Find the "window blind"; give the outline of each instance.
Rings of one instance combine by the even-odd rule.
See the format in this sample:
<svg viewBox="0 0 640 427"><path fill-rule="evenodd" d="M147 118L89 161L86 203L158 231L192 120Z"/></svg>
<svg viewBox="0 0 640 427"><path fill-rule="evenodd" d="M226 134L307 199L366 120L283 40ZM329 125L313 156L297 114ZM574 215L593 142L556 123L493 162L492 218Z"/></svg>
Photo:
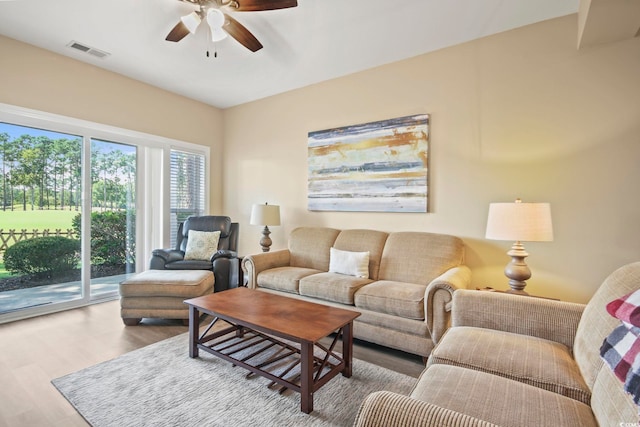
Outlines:
<svg viewBox="0 0 640 427"><path fill-rule="evenodd" d="M189 215L203 215L205 211L205 155L175 150L171 150L170 161L170 224L171 246L175 248L178 227Z"/></svg>

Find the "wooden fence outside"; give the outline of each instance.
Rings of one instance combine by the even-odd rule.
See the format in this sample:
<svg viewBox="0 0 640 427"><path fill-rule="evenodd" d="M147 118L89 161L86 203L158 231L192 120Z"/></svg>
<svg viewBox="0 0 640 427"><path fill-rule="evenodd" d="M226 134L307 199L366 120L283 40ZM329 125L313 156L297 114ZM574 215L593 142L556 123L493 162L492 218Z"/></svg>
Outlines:
<svg viewBox="0 0 640 427"><path fill-rule="evenodd" d="M73 229L69 229L64 230L60 229L51 230L47 229L42 230L34 229L30 231L26 229L17 230L13 229L5 230L0 228L0 254L4 253L8 247L20 241L38 237L55 236L60 236L72 238L76 235Z"/></svg>

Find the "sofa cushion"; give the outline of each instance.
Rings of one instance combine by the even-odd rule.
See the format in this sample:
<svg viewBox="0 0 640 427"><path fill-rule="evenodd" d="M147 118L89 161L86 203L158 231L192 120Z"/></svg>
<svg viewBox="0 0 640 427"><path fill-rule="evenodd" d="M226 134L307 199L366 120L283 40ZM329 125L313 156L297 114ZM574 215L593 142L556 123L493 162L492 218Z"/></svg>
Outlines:
<svg viewBox="0 0 640 427"><path fill-rule="evenodd" d="M474 327L455 327L448 330L441 341L437 344L429 358L429 364L446 364L464 367L491 373L532 385L590 404L591 392L584 381L576 364L567 346L551 341L525 335Z"/></svg>
<svg viewBox="0 0 640 427"><path fill-rule="evenodd" d="M295 267L307 268L326 272L329 268L329 253L340 231L336 229L320 227L301 227L293 230L290 235L288 243L288 247L290 252L290 266Z"/></svg>
<svg viewBox="0 0 640 427"><path fill-rule="evenodd" d="M328 272L326 273L320 273L308 276L300 280L299 290L299 294L302 295L339 303L353 305L354 303L354 293L363 286L371 282L370 279L354 277L335 273Z"/></svg>
<svg viewBox="0 0 640 427"><path fill-rule="evenodd" d="M502 426L527 426L531 425L544 426L585 427L598 425L589 406L574 399L526 384L488 373L454 366L435 364L425 369L412 392L411 397L449 409Z"/></svg>
<svg viewBox="0 0 640 427"><path fill-rule="evenodd" d="M356 252L340 250L332 247L330 250L330 259L329 272L353 276L368 279L369 277L369 252Z"/></svg>
<svg viewBox="0 0 640 427"><path fill-rule="evenodd" d="M165 264L165 269L168 270L178 271L191 270L212 270L212 264L211 260L180 260Z"/></svg>
<svg viewBox="0 0 640 427"><path fill-rule="evenodd" d="M360 252L369 251L369 278L377 281L380 266L380 262L385 243L389 233L380 231L363 229L351 229L349 230L342 230L336 239L333 246L337 249L347 251Z"/></svg>
<svg viewBox="0 0 640 427"><path fill-rule="evenodd" d="M361 288L356 292L354 300L356 307L412 319L424 320L424 298L426 285L400 282L385 280L380 280L369 284Z"/></svg>
<svg viewBox="0 0 640 427"><path fill-rule="evenodd" d="M378 279L383 280L391 280L428 285L434 279L448 270L461 264L463 260L464 246L462 240L457 237L440 234L420 232L395 232L388 235L382 255Z"/></svg>
<svg viewBox="0 0 640 427"><path fill-rule="evenodd" d="M319 273L321 271L315 269L295 267L277 267L260 272L257 277L257 282L259 287L293 293L299 293L299 281L304 277Z"/></svg>

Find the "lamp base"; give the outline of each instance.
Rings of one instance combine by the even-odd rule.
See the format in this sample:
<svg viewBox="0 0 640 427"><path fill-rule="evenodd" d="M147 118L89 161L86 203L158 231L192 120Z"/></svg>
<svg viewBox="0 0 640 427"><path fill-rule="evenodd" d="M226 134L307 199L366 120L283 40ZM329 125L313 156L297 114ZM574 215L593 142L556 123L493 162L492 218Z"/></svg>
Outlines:
<svg viewBox="0 0 640 427"><path fill-rule="evenodd" d="M511 249L507 254L511 257L511 262L506 267L504 271L508 279L509 277L509 285L511 289L508 293L527 294L524 290L527 281L531 276L531 272L524 259L529 255L524 249L524 247L521 242L517 241L513 245Z"/></svg>
<svg viewBox="0 0 640 427"><path fill-rule="evenodd" d="M260 240L260 244L263 252L269 252L272 241L270 237L269 236L271 232L270 231L267 226L265 226L262 232L263 236Z"/></svg>
<svg viewBox="0 0 640 427"><path fill-rule="evenodd" d="M510 289L505 291L505 293L507 293L515 295L529 296L529 293L523 290L521 290Z"/></svg>

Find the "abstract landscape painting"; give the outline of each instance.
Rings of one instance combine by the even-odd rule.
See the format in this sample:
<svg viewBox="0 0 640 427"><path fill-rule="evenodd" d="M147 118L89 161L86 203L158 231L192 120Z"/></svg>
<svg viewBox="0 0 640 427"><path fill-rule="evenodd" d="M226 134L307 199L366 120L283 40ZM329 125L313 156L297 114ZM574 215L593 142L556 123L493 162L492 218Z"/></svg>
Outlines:
<svg viewBox="0 0 640 427"><path fill-rule="evenodd" d="M422 114L308 133L308 209L312 211L410 212L427 212L428 200L428 159L429 137L429 115Z"/></svg>

